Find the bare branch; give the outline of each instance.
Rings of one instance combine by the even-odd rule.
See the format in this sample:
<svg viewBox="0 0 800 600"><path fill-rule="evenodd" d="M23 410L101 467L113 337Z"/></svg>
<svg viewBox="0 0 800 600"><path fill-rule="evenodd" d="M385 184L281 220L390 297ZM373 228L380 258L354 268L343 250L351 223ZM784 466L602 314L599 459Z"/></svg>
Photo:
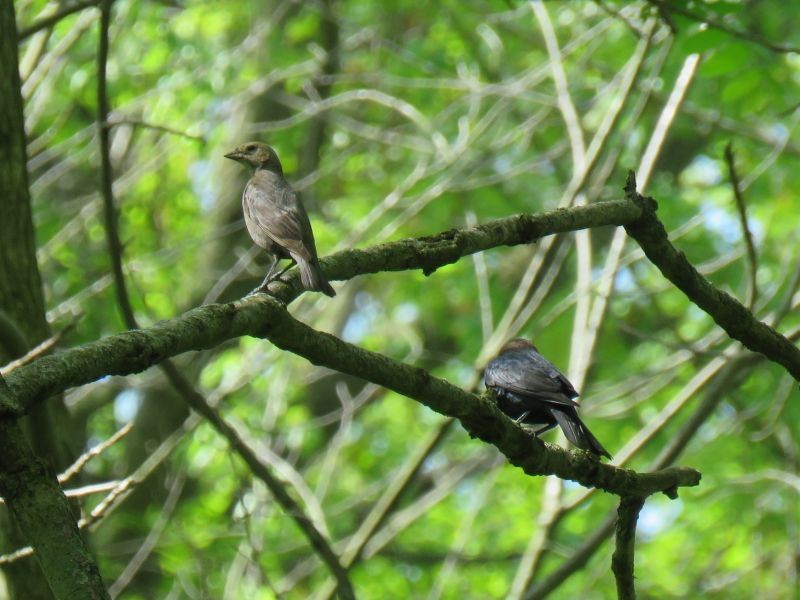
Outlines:
<svg viewBox="0 0 800 600"><path fill-rule="evenodd" d="M367 544L387 518L397 506L400 499L433 451L437 448L450 430L453 423L452 418L442 422L418 447L416 451L404 464L387 488L362 521L358 529L348 541L342 556L342 563L348 569L352 568L360 559ZM332 595L335 589L329 581L315 597L318 600L328 600Z"/></svg>
<svg viewBox="0 0 800 600"><path fill-rule="evenodd" d="M54 335L41 342L35 347L29 350L22 356L8 363L0 368L0 375L5 375L17 368L32 361L33 360L50 352L63 338L68 333L74 328L81 315L75 315L71 321Z"/></svg>
<svg viewBox="0 0 800 600"><path fill-rule="evenodd" d="M674 30L675 24L669 16L669 12L674 12L692 20L729 34L734 37L760 45L774 52L781 53L800 53L800 47L772 42L760 35L749 31L739 30L714 19L710 19L705 15L699 14L685 8L676 2L667 2L663 0L648 0L658 11L660 15L664 16L669 27Z"/></svg>
<svg viewBox="0 0 800 600"><path fill-rule="evenodd" d="M287 491L286 487L272 472L269 468L242 439L233 427L226 422L201 394L197 392L170 361L166 361L162 366L169 380L193 409L204 417L228 442L233 450L245 461L252 473L264 483L285 513L293 519L321 559L328 567L336 579L338 586L338 591L342 598L351 599L355 597L346 572L328 541L302 508Z"/></svg>
<svg viewBox="0 0 800 600"><path fill-rule="evenodd" d="M760 321L744 306L728 294L712 286L689 262L683 253L677 251L669 241L666 231L656 216L657 203L654 199L642 196L637 192L635 176L631 171L625 189L626 196L644 210L642 218L625 226L627 233L639 243L646 255L673 284L686 294L689 299L706 312L733 338L741 342L752 351L761 353L771 360L783 366L796 380L800 381L800 350L785 337L766 324Z"/></svg>
<svg viewBox="0 0 800 600"><path fill-rule="evenodd" d="M164 503L157 519L144 541L123 571L109 587L109 595L113 598L117 598L139 571L149 555L150 556L174 511L178 501L184 488L185 474L181 473L175 481L171 484L169 493Z"/></svg>
<svg viewBox="0 0 800 600"><path fill-rule="evenodd" d="M61 20L70 15L85 9L97 6L103 0L85 0L64 7L51 15L42 18L26 28L19 30L16 40L21 41L42 30L53 26Z"/></svg>
<svg viewBox="0 0 800 600"><path fill-rule="evenodd" d="M175 128L148 122L142 119L138 119L129 117L113 117L104 123L104 126L108 128L124 125L148 129L186 138L198 142L204 146L207 142L204 136L191 134L187 132Z"/></svg>
<svg viewBox="0 0 800 600"><path fill-rule="evenodd" d="M98 444L83 454L68 468L58 477L59 483L63 485L82 470L83 468L91 459L100 454L121 439L131 431L133 424L129 422L108 439Z"/></svg>
<svg viewBox="0 0 800 600"><path fill-rule="evenodd" d="M123 268L122 245L119 238L118 215L113 194L113 176L110 153L110 130L108 126L109 103L107 93L107 65L109 49L109 30L111 14L111 0L102 0L100 4L101 12L99 31L99 41L97 75L97 123L100 146L101 165L100 169L100 191L103 199L106 237L110 256L118 307L127 326L131 328L136 327L134 314L127 291Z"/></svg>
<svg viewBox="0 0 800 600"><path fill-rule="evenodd" d="M747 291L745 304L747 308L752 310L757 296L757 257L752 234L747 219L746 209L739 177L735 167L735 160L731 142L726 145L724 156L727 164L735 201L739 217L747 252L749 281Z"/></svg>

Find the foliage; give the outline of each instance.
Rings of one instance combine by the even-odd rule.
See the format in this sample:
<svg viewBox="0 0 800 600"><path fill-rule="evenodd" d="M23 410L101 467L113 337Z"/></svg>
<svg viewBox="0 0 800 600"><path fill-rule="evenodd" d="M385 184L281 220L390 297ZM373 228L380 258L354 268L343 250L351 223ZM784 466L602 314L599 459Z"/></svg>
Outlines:
<svg viewBox="0 0 800 600"><path fill-rule="evenodd" d="M538 12L528 4L341 0L337 2L118 2L114 3L108 70L116 196L131 300L143 327L205 302L238 298L259 282L269 261L251 249L238 204L245 174L221 155L248 138L266 140L279 151L286 173L309 207L320 254L436 232L519 213L620 198L627 169L635 169L676 244L715 285L744 300L755 267L756 315L789 335L798 331L797 141L800 54L773 47L796 31L800 7L774 2L673 3L665 2L546 2ZM639 518L636 586L643 597L789 598L797 581L796 555L800 413L796 383L778 366L745 353L651 265L632 241L615 247L615 230L595 229L520 247L496 249L435 271L383 273L338 284L336 300L309 293L290 306L295 317L355 344L419 366L466 389L478 389L482 367L508 337L526 335L575 382L590 428L609 450L637 470L648 470L703 405L712 404L707 417L692 430L678 460L703 472L702 487L683 491L679 501L651 498ZM135 377L105 379L71 393L66 400L90 447L133 419L133 433L88 464L83 483L123 479L155 455L159 466L94 529L92 539L102 573L110 583L136 563L124 598L305 598L321 591L330 576L298 530L213 429L191 416L158 369ZM350 574L359 597L506 598L532 538L545 535L531 585L543 582L616 510L613 498L566 483L530 478L455 426L429 454ZM363 381L317 368L260 340L245 338L178 360L180 367L274 469L333 541L346 540L444 418L408 399ZM65 343L72 346L123 330L110 274L99 186L96 108L97 11L89 7L20 42L31 186L48 317L56 330L81 315ZM556 597L612 598L615 594L607 543L557 589ZM724 153L732 145L758 264L748 262ZM49 2L17 2L17 21L21 30L52 9ZM551 27L561 50L555 58L544 40ZM568 99L552 75L563 67ZM595 144L597 162L577 156ZM572 104L580 131L568 123ZM624 78L638 68L628 92ZM676 101L674 119L664 108Z"/></svg>

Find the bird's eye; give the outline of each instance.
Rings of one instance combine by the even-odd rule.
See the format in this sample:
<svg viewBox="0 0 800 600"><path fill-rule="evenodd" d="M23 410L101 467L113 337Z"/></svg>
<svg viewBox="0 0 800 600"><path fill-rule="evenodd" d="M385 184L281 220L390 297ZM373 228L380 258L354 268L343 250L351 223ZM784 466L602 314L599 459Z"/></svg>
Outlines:
<svg viewBox="0 0 800 600"><path fill-rule="evenodd" d="M257 148L253 145L250 145L245 148L247 153L253 153L256 149Z"/></svg>

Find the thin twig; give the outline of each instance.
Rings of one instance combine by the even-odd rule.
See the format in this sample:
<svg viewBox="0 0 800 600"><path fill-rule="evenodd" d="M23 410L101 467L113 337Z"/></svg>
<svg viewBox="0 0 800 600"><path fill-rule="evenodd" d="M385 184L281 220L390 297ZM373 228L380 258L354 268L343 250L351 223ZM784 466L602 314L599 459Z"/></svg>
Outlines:
<svg viewBox="0 0 800 600"><path fill-rule="evenodd" d="M491 335L493 327L493 311L489 280L489 273L483 253L478 252L472 255L476 284L478 291L478 302L480 317L483 346L487 343ZM468 227L473 227L477 225L477 219L474 211L467 211L466 216L466 223Z"/></svg>
<svg viewBox="0 0 800 600"><path fill-rule="evenodd" d="M0 556L0 566L10 564L24 558L32 556L34 552L32 546L26 546L15 551Z"/></svg>
<svg viewBox="0 0 800 600"><path fill-rule="evenodd" d="M51 15L44 17L25 28L19 30L17 40L21 41L46 28L51 27L64 18L68 16L84 9L97 6L102 0L85 0L64 7Z"/></svg>
<svg viewBox="0 0 800 600"><path fill-rule="evenodd" d="M67 498L80 498L96 494L107 493L116 488L121 483L117 480L100 483L87 485L62 491ZM6 505L6 503L4 498L0 498L0 504ZM4 561L0 558L0 565Z"/></svg>
<svg viewBox="0 0 800 600"><path fill-rule="evenodd" d="M541 504L533 530L524 553L518 562L517 569L508 596L508 600L520 600L537 570L545 548L562 513L561 501L563 488L563 482L555 477L547 477L545 484Z"/></svg>
<svg viewBox="0 0 800 600"><path fill-rule="evenodd" d="M555 85L559 110L564 120L571 148L573 163L573 171L580 172L584 171L585 157L585 145L583 131L574 105L570 95L560 49L544 2L534 1L529 4L540 26L547 50L553 79Z"/></svg>
<svg viewBox="0 0 800 600"><path fill-rule="evenodd" d="M135 328L135 318L127 291L123 267L123 251L119 236L118 214L113 193L113 174L110 153L110 131L106 124L108 120L109 106L107 91L107 66L109 50L109 32L112 0L102 0L100 4L101 14L99 29L98 64L97 69L97 121L101 160L100 177L100 191L103 199L105 228L118 307L124 320L131 328Z"/></svg>
<svg viewBox="0 0 800 600"><path fill-rule="evenodd" d="M288 492L284 484L274 475L270 469L242 439L234 428L230 426L206 400L201 394L197 392L170 361L164 361L162 367L171 383L176 388L191 407L205 418L228 442L233 450L245 461L252 473L265 484L286 514L294 520L316 552L331 571L337 581L339 594L345 599L354 598L354 593L346 572L328 541L301 507Z"/></svg>
<svg viewBox="0 0 800 600"><path fill-rule="evenodd" d="M729 175L747 252L748 264L748 286L746 296L745 305L752 310L758 295L757 288L757 257L752 233L749 227L746 211L746 207L742 192L740 179L736 170L732 144L728 143L725 148L724 156L728 167Z"/></svg>
<svg viewBox="0 0 800 600"><path fill-rule="evenodd" d="M800 53L800 47L793 46L785 44L780 44L772 42L760 35L749 31L745 31L734 28L716 20L708 18L708 16L696 13L685 8L676 2L666 2L663 0L647 0L656 7L660 14L674 12L692 20L696 21L707 26L729 34L737 38L755 43L764 47L774 52L783 53ZM667 21L669 26L675 26L671 19Z"/></svg>
<svg viewBox="0 0 800 600"><path fill-rule="evenodd" d="M672 89L660 114L637 169L638 177L641 189L645 189L654 170L656 162L669 130L684 102L690 86L694 80L700 60L700 54L691 54L686 57Z"/></svg>
<svg viewBox="0 0 800 600"><path fill-rule="evenodd" d="M385 491L375 503L357 530L348 541L342 556L342 563L345 568L350 569L361 559L363 551L369 542L388 517L396 508L402 495L414 480L417 474L431 454L438 447L449 431L454 421L449 418L441 423L437 429L432 432L406 461ZM315 597L316 600L328 600L332 595L335 589L331 582L327 582Z"/></svg>
<svg viewBox="0 0 800 600"><path fill-rule="evenodd" d="M207 141L205 137L200 135L194 135L178 129L162 125L154 124L140 119L128 118L112 118L105 122L105 127L109 128L123 125L127 125L161 132L193 140L205 145Z"/></svg>
<svg viewBox="0 0 800 600"><path fill-rule="evenodd" d="M141 545L123 571L109 587L109 595L115 599L128 585L133 578L139 571L152 552L166 527L174 511L183 489L186 477L185 473L180 473L170 486L170 490L160 512L158 517Z"/></svg>
<svg viewBox="0 0 800 600"><path fill-rule="evenodd" d="M95 523L100 521L112 507L116 504L117 500L122 498L126 493L138 483L133 477L127 477L116 485L98 505L92 510L88 516L80 519L78 525L81 529L89 527Z"/></svg>
<svg viewBox="0 0 800 600"><path fill-rule="evenodd" d="M63 485L80 472L91 459L100 454L121 439L131 431L133 427L133 423L128 423L117 431L108 439L96 445L82 455L68 468L63 473L58 476L59 483Z"/></svg>
<svg viewBox="0 0 800 600"><path fill-rule="evenodd" d="M0 375L6 375L15 369L21 366L29 363L43 355L48 354L63 338L68 333L73 329L82 315L74 315L71 321L54 335L43 341L33 348L29 350L22 356L8 363L0 368Z"/></svg>

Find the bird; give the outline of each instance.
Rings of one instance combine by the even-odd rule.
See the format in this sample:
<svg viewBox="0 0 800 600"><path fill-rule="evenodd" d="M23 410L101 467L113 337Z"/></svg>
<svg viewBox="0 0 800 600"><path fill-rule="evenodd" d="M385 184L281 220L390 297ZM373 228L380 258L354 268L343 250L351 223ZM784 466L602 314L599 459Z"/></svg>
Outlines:
<svg viewBox="0 0 800 600"><path fill-rule="evenodd" d="M515 338L505 344L494 359L489 362L484 373L484 385L495 393L500 410L520 424L544 426L534 432L536 436L558 425L572 444L595 455L611 458L610 454L590 431L577 414L578 404L572 400L579 395L570 382L556 367L540 354L534 344L523 338Z"/></svg>
<svg viewBox="0 0 800 600"><path fill-rule="evenodd" d="M304 206L284 176L280 160L275 150L268 145L258 142L246 142L223 156L252 169L252 176L245 186L242 198L243 213L248 232L255 244L273 255L273 261L265 279L252 293L264 291L273 279L272 274L280 258L294 261L274 277L279 277L295 263L299 268L302 285L306 290L319 291L331 297L335 296L335 291L321 272L312 227Z"/></svg>

